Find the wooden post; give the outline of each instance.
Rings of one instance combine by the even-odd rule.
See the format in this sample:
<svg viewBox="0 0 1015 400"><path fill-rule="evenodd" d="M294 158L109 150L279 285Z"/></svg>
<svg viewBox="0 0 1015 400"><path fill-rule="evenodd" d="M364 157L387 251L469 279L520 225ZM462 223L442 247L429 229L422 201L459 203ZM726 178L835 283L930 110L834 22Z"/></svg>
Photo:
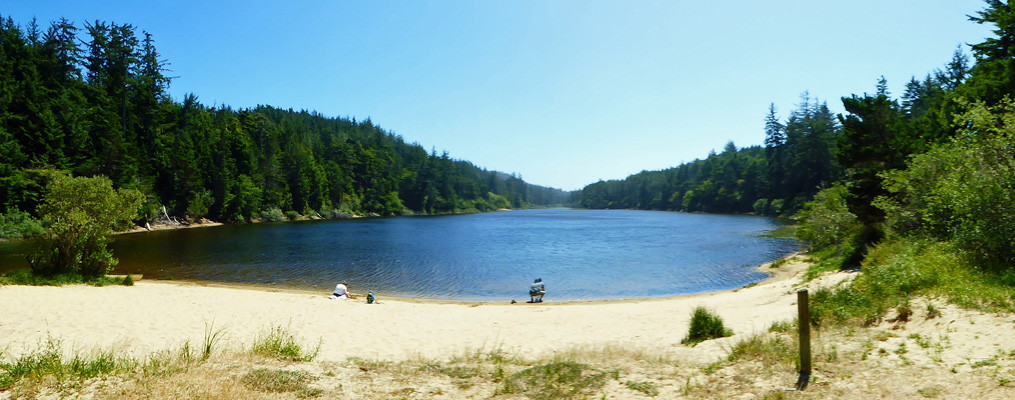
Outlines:
<svg viewBox="0 0 1015 400"><path fill-rule="evenodd" d="M805 375L809 376L811 372L810 326L810 318L808 300L808 289L801 289L797 291L798 297L798 321L800 360L800 372L801 376Z"/></svg>

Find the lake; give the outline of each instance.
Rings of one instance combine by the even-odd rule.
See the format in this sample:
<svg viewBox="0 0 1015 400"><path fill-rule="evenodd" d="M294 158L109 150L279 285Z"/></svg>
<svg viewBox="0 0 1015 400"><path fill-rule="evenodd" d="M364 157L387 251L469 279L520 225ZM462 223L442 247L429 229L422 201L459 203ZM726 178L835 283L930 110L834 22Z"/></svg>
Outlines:
<svg viewBox="0 0 1015 400"><path fill-rule="evenodd" d="M349 281L351 292L361 294L373 289L380 297L390 296L469 301L528 301L528 284L541 277L547 287L547 301L661 297L737 288L766 278L756 267L800 249L796 240L768 237L762 233L779 227L780 221L762 217L623 210L544 209L447 216L381 218L248 224L118 235L110 246L120 261L115 273L143 273L145 280L164 278L252 284L330 292L339 281ZM25 256L37 246L30 242L0 243L0 273L15 266L26 267Z"/></svg>

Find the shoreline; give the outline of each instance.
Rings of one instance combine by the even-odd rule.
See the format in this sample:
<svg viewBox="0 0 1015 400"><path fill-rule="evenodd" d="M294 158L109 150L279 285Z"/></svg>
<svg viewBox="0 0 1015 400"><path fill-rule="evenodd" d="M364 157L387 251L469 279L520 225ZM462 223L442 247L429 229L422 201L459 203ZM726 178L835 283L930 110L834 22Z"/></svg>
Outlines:
<svg viewBox="0 0 1015 400"><path fill-rule="evenodd" d="M743 287L657 297L646 297L611 299L573 300L550 300L537 304L543 306L622 303L653 301L663 301L689 298L733 292L760 285L774 283L791 279L803 272L800 268L804 266L802 261L798 259L802 253L794 252L774 261L762 264L755 268L756 271L767 274L766 278ZM148 283L202 287L213 287L260 292L281 293L322 296L326 298L330 296L330 290L314 290L307 288L279 287L264 284L177 279L149 279L144 282ZM443 299L390 295L375 291L376 295L384 300L424 304L488 305L511 304L509 300L465 300ZM364 300L366 293L349 291L354 296L353 301ZM772 268L772 265L780 262L787 264L793 263L792 268ZM524 302L519 302L515 304L531 304Z"/></svg>
<svg viewBox="0 0 1015 400"><path fill-rule="evenodd" d="M755 285L738 289L662 298L537 303L469 302L391 298L379 295L380 304L367 305L362 296L352 301L329 300L326 292L173 281L139 280L134 287L69 285L62 287L0 286L0 301L9 310L0 314L0 346L10 357L30 350L55 337L75 352L118 347L143 357L158 351L178 348L185 343L201 343L208 329L225 329L228 346L248 346L268 328L281 326L293 332L306 344L321 343L320 358L325 361L341 361L351 357L397 361L421 357L445 358L471 351L497 349L520 354L551 355L566 349L611 346L654 349L695 361L710 362L742 334L763 331L776 321L791 320L796 312L795 300L796 278L808 267L798 256L776 269L772 277ZM680 344L687 331L692 310L699 305L716 311L738 336L705 342L692 348ZM813 280L808 286L822 284Z"/></svg>

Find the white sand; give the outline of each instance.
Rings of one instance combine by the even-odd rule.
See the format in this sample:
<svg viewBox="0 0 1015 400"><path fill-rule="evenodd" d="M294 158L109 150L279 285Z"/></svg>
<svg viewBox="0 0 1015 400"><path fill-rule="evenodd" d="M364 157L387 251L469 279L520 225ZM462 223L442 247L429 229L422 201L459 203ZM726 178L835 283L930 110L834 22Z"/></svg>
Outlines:
<svg viewBox="0 0 1015 400"><path fill-rule="evenodd" d="M737 334L765 330L776 320L791 320L796 314L796 274L805 267L799 263L790 263L780 268L774 278L746 289L664 299L563 303L554 304L551 289L544 304L447 303L390 299L379 293L380 305L366 305L363 296L351 301L328 300L329 293L304 293L140 280L134 287L95 287L78 285L59 287L0 286L0 348L10 355L36 348L49 337L60 338L66 348L76 352L120 346L137 355L176 348L186 342L200 348L207 326L225 330L227 346L250 346L258 334L275 325L287 327L311 346L322 340L320 360L339 361L352 357L398 361L416 356L442 358L467 351L501 349L518 354L540 356L581 346L621 345L675 353L691 360L712 361L732 339L705 342L693 349L679 344L687 332L691 311L700 304L717 312Z"/></svg>

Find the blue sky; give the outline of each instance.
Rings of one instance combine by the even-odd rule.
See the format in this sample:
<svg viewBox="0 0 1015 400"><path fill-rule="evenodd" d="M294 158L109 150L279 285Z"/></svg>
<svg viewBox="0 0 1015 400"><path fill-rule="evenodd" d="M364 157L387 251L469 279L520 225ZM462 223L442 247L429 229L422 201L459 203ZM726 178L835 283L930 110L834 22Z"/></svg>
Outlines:
<svg viewBox="0 0 1015 400"><path fill-rule="evenodd" d="M795 108L804 90L842 113L840 97L872 91L878 78L884 74L895 97L912 75L920 78L945 65L958 45L977 43L990 34L990 28L967 21L966 15L984 9L982 0L857 0L832 2L805 0L732 1L592 1L588 0L432 1L94 1L4 0L0 14L24 25L34 16L44 25L64 16L79 26L94 20L128 23L153 34L158 51L170 62L173 98L194 92L202 102L242 108L264 104L287 108L315 110L325 115L367 118L407 140L486 168L519 174L530 183L571 190L599 180L621 179L639 171L669 168L720 151L729 140L741 147L763 143L763 120L772 102L783 119Z"/></svg>

